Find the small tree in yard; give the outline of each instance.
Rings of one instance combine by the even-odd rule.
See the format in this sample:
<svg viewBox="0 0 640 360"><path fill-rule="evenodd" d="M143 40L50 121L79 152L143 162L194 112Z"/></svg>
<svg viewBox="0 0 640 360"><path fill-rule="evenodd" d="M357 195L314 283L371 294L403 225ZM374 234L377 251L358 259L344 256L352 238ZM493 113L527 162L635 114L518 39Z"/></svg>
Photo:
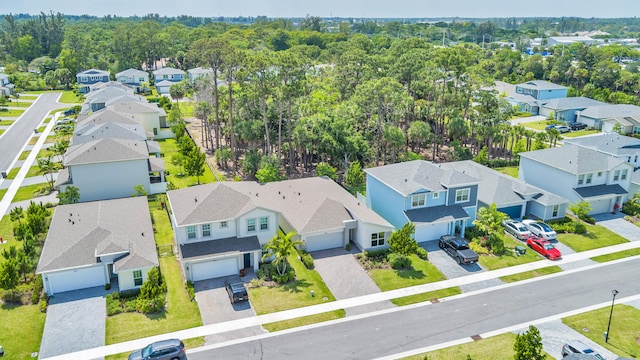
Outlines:
<svg viewBox="0 0 640 360"><path fill-rule="evenodd" d="M389 245L391 253L396 253L408 256L412 254L415 254L418 248L418 245L416 241L412 236L415 231L415 226L412 222L408 222L403 225L403 227L393 232L389 240Z"/></svg>
<svg viewBox="0 0 640 360"><path fill-rule="evenodd" d="M197 176L197 183L200 184L199 178L204 174L205 169L206 157L204 153L200 152L199 148L195 147L189 152L187 157L183 161L183 166L186 174L190 176Z"/></svg>
<svg viewBox="0 0 640 360"><path fill-rule="evenodd" d="M542 340L539 331L535 326L531 325L525 333L516 335L516 340L514 344L514 360L543 360L547 357L542 353Z"/></svg>
<svg viewBox="0 0 640 360"><path fill-rule="evenodd" d="M490 235L496 234L502 232L502 221L508 218L506 214L497 210L495 202L488 207L483 207L478 210L476 220L473 221L473 224L483 231Z"/></svg>
<svg viewBox="0 0 640 360"><path fill-rule="evenodd" d="M358 187L365 183L365 176L359 161L355 161L350 164L345 177L345 182L347 186Z"/></svg>
<svg viewBox="0 0 640 360"><path fill-rule="evenodd" d="M18 285L19 279L19 272L16 259L14 258L10 258L0 264L0 288L8 290L13 290Z"/></svg>
<svg viewBox="0 0 640 360"><path fill-rule="evenodd" d="M166 289L166 285L163 281L158 267L153 267L147 274L147 279L140 289L140 293L136 302L136 309L141 312L146 313L151 313L160 311L164 306L166 301L165 297Z"/></svg>
<svg viewBox="0 0 640 360"><path fill-rule="evenodd" d="M67 186L64 190L59 192L56 197L59 199L59 203L60 205L67 204L71 204L78 203L80 198L79 188L72 186Z"/></svg>
<svg viewBox="0 0 640 360"><path fill-rule="evenodd" d="M266 243L265 248L266 252L262 258L263 261L273 256L274 260L271 262L276 268L278 274L282 276L286 273L288 262L287 264L287 259L291 253L295 251L295 246L303 244L303 242L299 240L292 240L292 237L295 236L296 232L292 231L286 234L279 228L277 235L268 242Z"/></svg>
<svg viewBox="0 0 640 360"><path fill-rule="evenodd" d="M330 164L322 162L317 165L316 170L316 176L326 176L334 180L337 178L337 170L336 168L331 166Z"/></svg>
<svg viewBox="0 0 640 360"><path fill-rule="evenodd" d="M590 216L588 215L591 210L592 212L592 208L589 202L582 201L581 202L570 204L568 207L569 210L581 220L589 222Z"/></svg>

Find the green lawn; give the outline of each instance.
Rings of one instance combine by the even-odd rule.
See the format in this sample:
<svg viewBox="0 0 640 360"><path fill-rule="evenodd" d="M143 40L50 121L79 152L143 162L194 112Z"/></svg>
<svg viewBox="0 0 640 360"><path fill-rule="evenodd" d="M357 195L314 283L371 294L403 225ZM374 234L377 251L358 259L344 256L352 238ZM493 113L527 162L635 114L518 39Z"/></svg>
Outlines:
<svg viewBox="0 0 640 360"><path fill-rule="evenodd" d="M31 145L35 145L35 144L37 141L39 137L39 135L35 136L32 136L29 141L28 144Z"/></svg>
<svg viewBox="0 0 640 360"><path fill-rule="evenodd" d="M80 104L84 101L80 98L78 98L74 92L69 90L70 91L64 91L62 95L59 100L60 103L71 104Z"/></svg>
<svg viewBox="0 0 640 360"><path fill-rule="evenodd" d="M369 274L376 284L382 291L386 291L429 283L447 279L431 262L420 259L417 255L411 255L410 258L413 268L409 270L379 269L370 270Z"/></svg>
<svg viewBox="0 0 640 360"><path fill-rule="evenodd" d="M32 102L18 100L18 102L17 103L13 98L11 102L7 104L7 106L12 107L14 107L27 108L31 106Z"/></svg>
<svg viewBox="0 0 640 360"><path fill-rule="evenodd" d="M558 234L557 239L577 252L580 252L604 247L628 242L629 241L617 234L610 231L602 226L596 225L585 224L587 228L587 234L582 235L576 234Z"/></svg>
<svg viewBox="0 0 640 360"><path fill-rule="evenodd" d="M48 185L45 183L39 183L41 184L37 184L26 186L20 187L17 192L12 201L13 202L15 202L27 200L34 198L34 195L39 188Z"/></svg>
<svg viewBox="0 0 640 360"><path fill-rule="evenodd" d="M194 176L189 176L183 175L183 170L181 166L172 165L172 157L179 153L175 139L165 139L163 140L158 140L165 163L166 169L169 173L166 180L178 188L183 188L195 185L197 184L197 178ZM209 167L205 165L205 173L200 179L200 183L203 184L214 182L215 178Z"/></svg>
<svg viewBox="0 0 640 360"><path fill-rule="evenodd" d="M332 320L346 317L346 311L341 309L335 311L316 314L297 318L289 320L272 323L264 324L262 326L266 331L272 332L313 324Z"/></svg>
<svg viewBox="0 0 640 360"><path fill-rule="evenodd" d="M14 121L15 120L0 120L0 126L10 126Z"/></svg>
<svg viewBox="0 0 640 360"><path fill-rule="evenodd" d="M393 299L390 301L394 304L398 306L404 306L417 303L439 299L456 295L463 293L459 287L450 287L452 288L447 288L424 293Z"/></svg>
<svg viewBox="0 0 640 360"><path fill-rule="evenodd" d="M68 107L63 107L65 108L60 108L52 110L49 113L49 115L53 115L58 112L64 111L70 108Z"/></svg>
<svg viewBox="0 0 640 360"><path fill-rule="evenodd" d="M606 262L628 257L639 255L640 255L640 248L636 248L634 249L626 250L609 254L608 254L597 256L590 259L597 262Z"/></svg>
<svg viewBox="0 0 640 360"><path fill-rule="evenodd" d="M534 122L527 122L520 124L522 126L526 128L537 130L544 131L546 126L552 123L545 120L540 120L542 121Z"/></svg>
<svg viewBox="0 0 640 360"><path fill-rule="evenodd" d="M599 131L601 130L589 129L583 129L585 130L573 131L562 134L563 137L573 138L576 137L593 134L601 132Z"/></svg>
<svg viewBox="0 0 640 360"><path fill-rule="evenodd" d="M500 277L500 281L501 280L508 283L515 282L532 278L546 275L559 272L563 270L557 266L551 266L535 270L524 272L506 276Z"/></svg>
<svg viewBox="0 0 640 360"><path fill-rule="evenodd" d="M0 189L0 201L3 198L8 189Z"/></svg>
<svg viewBox="0 0 640 360"><path fill-rule="evenodd" d="M0 237L5 241L9 241L1 246L3 250L4 249L14 246L18 249L21 249L23 246L23 242L15 240L13 233L13 223L11 220L9 215L7 214L0 219ZM4 262L5 258L2 256L0 256L0 263ZM0 320L0 327L2 324ZM1 332L0 336L2 336Z"/></svg>
<svg viewBox="0 0 640 360"><path fill-rule="evenodd" d="M506 333L497 336L452 347L446 348L423 354L413 356L404 358L410 360L424 360L428 358L430 360L448 360L453 359L460 360L464 359L485 360L514 360L513 344L515 343L516 335L512 333ZM547 359L553 359L553 357L546 353L544 353Z"/></svg>
<svg viewBox="0 0 640 360"><path fill-rule="evenodd" d="M25 151L21 153L18 159L21 160L26 160L28 156L30 153L30 151Z"/></svg>
<svg viewBox="0 0 640 360"><path fill-rule="evenodd" d="M519 168L518 166L511 166L509 167L503 167L495 168L494 170L498 171L505 174L515 178L518 178L518 174Z"/></svg>
<svg viewBox="0 0 640 360"><path fill-rule="evenodd" d="M164 195L160 195L155 199L149 201L149 205L151 216L155 230L154 234L155 240L157 245L173 245L173 230L171 226L169 218L165 209L162 209L160 198L164 198ZM165 204L169 203L164 199Z"/></svg>
<svg viewBox="0 0 640 360"><path fill-rule="evenodd" d="M8 110L0 109L0 117L18 117L23 114L25 110Z"/></svg>
<svg viewBox="0 0 640 360"><path fill-rule="evenodd" d="M39 168L38 166L31 166L28 171L26 177L31 177L38 176ZM11 180L12 178L14 180L21 168L17 167L19 168L15 168L11 169L7 175L7 179Z"/></svg>
<svg viewBox="0 0 640 360"><path fill-rule="evenodd" d="M27 359L31 358L31 354L39 351L41 341L46 317L46 314L40 312L38 305L24 305L20 306L5 304L1 304L0 310L0 343L3 347L5 352L3 359Z"/></svg>
<svg viewBox="0 0 640 360"><path fill-rule="evenodd" d="M0 135L1 135L6 131L4 129L0 129Z"/></svg>
<svg viewBox="0 0 640 360"><path fill-rule="evenodd" d="M194 103L192 102L181 102L180 101L179 106L180 111L184 118L188 118L193 116ZM176 101L175 103L174 101L172 106L176 106Z"/></svg>
<svg viewBox="0 0 640 360"><path fill-rule="evenodd" d="M609 337L609 342L605 343L603 335L607 328L611 308L609 306L596 310L562 319L563 323L567 325L593 341L622 357L636 358L640 356L640 342L639 338L640 320L640 310L631 306L618 304L614 306Z"/></svg>
<svg viewBox="0 0 640 360"><path fill-rule="evenodd" d="M46 128L46 126L41 126L40 128L39 126L37 130L38 132L39 133L45 132L44 131Z"/></svg>
<svg viewBox="0 0 640 360"><path fill-rule="evenodd" d="M37 95L25 94L21 94L19 99L32 100L34 100L38 98L38 96Z"/></svg>
<svg viewBox="0 0 640 360"><path fill-rule="evenodd" d="M505 252L502 256L484 255L480 255L479 262L483 268L490 270L494 270L502 268L536 261L541 259L542 257L528 248L526 254L522 255L516 256L514 250L516 246L524 246L524 242L518 241L507 235L502 235L505 246Z"/></svg>

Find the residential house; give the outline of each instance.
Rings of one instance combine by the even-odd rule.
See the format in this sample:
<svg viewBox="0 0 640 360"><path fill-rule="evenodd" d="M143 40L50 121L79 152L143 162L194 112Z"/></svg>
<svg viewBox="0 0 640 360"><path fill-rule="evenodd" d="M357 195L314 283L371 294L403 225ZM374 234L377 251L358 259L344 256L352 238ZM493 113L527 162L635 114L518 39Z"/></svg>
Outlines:
<svg viewBox="0 0 640 360"><path fill-rule="evenodd" d="M116 73L116 81L123 84L130 85L138 87L145 83L149 83L149 75L147 72L140 70L131 68L120 72Z"/></svg>
<svg viewBox="0 0 640 360"><path fill-rule="evenodd" d="M493 86L488 89L492 90L496 90L500 96L504 96L506 100L520 111L527 112L537 116L541 110L541 104L552 99L567 98L568 87L566 87L542 80L533 80L525 83L514 85L499 81L496 81Z"/></svg>
<svg viewBox="0 0 640 360"><path fill-rule="evenodd" d="M635 105L623 104L605 104L607 105L593 106L589 107L581 111L577 112L577 121L588 125L596 129L600 129L605 132L614 132L617 124L622 134L640 134L640 107Z"/></svg>
<svg viewBox="0 0 640 360"><path fill-rule="evenodd" d="M553 36L547 38L547 46L557 46L570 45L574 43L582 43L586 45L591 45L597 42L596 40L588 36Z"/></svg>
<svg viewBox="0 0 640 360"><path fill-rule="evenodd" d="M415 226L415 239L420 242L438 239L441 235L458 233L463 236L466 227L472 226L472 222L476 216L478 189L480 180L467 174L422 160L413 161L365 169L366 177L366 197L367 205L389 222L396 228L401 228L406 222L413 222Z"/></svg>
<svg viewBox="0 0 640 360"><path fill-rule="evenodd" d="M527 217L540 219L545 221L564 217L569 201L566 199L520 180L470 160L440 164L443 168L455 170L480 180L478 188L478 207L486 207L492 204L496 204L498 210L506 214L513 219L520 219Z"/></svg>
<svg viewBox="0 0 640 360"><path fill-rule="evenodd" d="M158 70L153 71L154 80L154 84L158 93L164 95L169 94L169 90L171 86L180 82L184 80L186 75L184 71L177 69L169 67L165 67Z"/></svg>
<svg viewBox="0 0 640 360"><path fill-rule="evenodd" d="M540 103L539 114L546 117L552 116L556 120L571 123L575 122L577 118L576 113L585 109L591 106L607 105L605 103L585 97L567 97L565 98L558 98L545 101Z"/></svg>
<svg viewBox="0 0 640 360"><path fill-rule="evenodd" d="M78 91L82 93L87 93L90 91L89 87L90 85L102 82L109 82L110 72L96 69L91 69L77 73L76 78L78 86Z"/></svg>
<svg viewBox="0 0 640 360"><path fill-rule="evenodd" d="M639 192L640 192L640 160L640 139L633 137L626 136L615 133L602 133L597 135L584 137L572 138L567 138L563 141L567 144L572 144L592 149L611 156L614 156L621 160L625 161L633 166L634 170L628 192L630 197Z"/></svg>
<svg viewBox="0 0 640 360"><path fill-rule="evenodd" d="M138 99L137 101L147 101L143 98L136 97L132 89L126 87L122 88L118 87L105 87L89 92L87 95L81 109L80 114L87 114L98 111L105 108L107 104L114 99L124 98Z"/></svg>
<svg viewBox="0 0 640 360"><path fill-rule="evenodd" d="M75 145L70 146L63 157L63 164L65 168L59 172L55 184L59 191L63 191L69 186L73 186L79 189L80 197L80 202L129 197L135 192L135 187L141 185L148 194L162 193L166 191L166 184L164 176L165 168L163 159L148 154L158 152L158 146L150 145L145 141L110 138L99 138L99 139Z"/></svg>
<svg viewBox="0 0 640 360"><path fill-rule="evenodd" d="M587 201L592 207L590 214L597 214L615 211L620 208L626 200L634 167L622 159L588 148L570 144L563 145L565 146L520 153L519 178L533 185L567 199L572 203Z"/></svg>
<svg viewBox="0 0 640 360"><path fill-rule="evenodd" d="M151 138L151 134L146 133L141 124L126 124L114 122L104 122L106 123L92 124L87 124L87 126L79 127L74 131L74 134L70 142L71 145L77 145L103 138L112 138L132 140L143 141L147 141L147 139ZM151 143L149 140L148 145ZM150 153L154 153L152 150Z"/></svg>
<svg viewBox="0 0 640 360"><path fill-rule="evenodd" d="M303 241L303 247L308 252L341 247L352 241L362 250L385 248L394 227L332 180L324 177L314 177L261 184L254 182L217 182L167 192L171 221L187 281L194 281L236 274L243 268L257 269L263 255L263 246L274 237L280 228L286 233L295 231L294 239Z"/></svg>
<svg viewBox="0 0 640 360"><path fill-rule="evenodd" d="M154 233L146 197L129 197L121 199L90 202L57 206L55 210L36 270L43 278L44 290L49 296L62 292L112 284L112 288L122 291L138 288L146 281L149 270L159 265L154 238Z"/></svg>
<svg viewBox="0 0 640 360"><path fill-rule="evenodd" d="M165 110L152 103L142 102L123 97L122 100L116 98L103 109L87 115L78 116L77 126L84 126L87 124L95 124L109 122L116 122L126 124L139 124L143 126L146 132L152 134L151 136L155 139L169 138L173 136L166 119L167 116Z"/></svg>
<svg viewBox="0 0 640 360"><path fill-rule="evenodd" d="M7 97L13 95L15 85L10 83L8 74L0 73L0 94L2 94Z"/></svg>
<svg viewBox="0 0 640 360"><path fill-rule="evenodd" d="M210 77L213 81L213 72L212 68L208 68L196 67L197 68L190 69L187 71L189 79L189 83L192 84L196 81L197 78L203 78Z"/></svg>

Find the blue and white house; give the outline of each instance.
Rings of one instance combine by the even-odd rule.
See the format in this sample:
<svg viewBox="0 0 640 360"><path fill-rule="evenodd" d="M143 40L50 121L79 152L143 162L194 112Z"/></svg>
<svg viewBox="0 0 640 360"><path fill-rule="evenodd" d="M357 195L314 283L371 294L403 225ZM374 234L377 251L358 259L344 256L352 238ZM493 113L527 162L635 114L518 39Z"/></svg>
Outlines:
<svg viewBox="0 0 640 360"><path fill-rule="evenodd" d="M628 104L605 104L598 106L591 106L583 110L576 113L578 122L584 123L591 127L602 130L606 132L613 132L617 124L619 124L621 132L625 134L640 134L640 106Z"/></svg>
<svg viewBox="0 0 640 360"><path fill-rule="evenodd" d="M13 93L15 87L13 83L12 85L9 80L9 76L7 74L1 73L0 74L0 94L2 94L6 96L11 96Z"/></svg>
<svg viewBox="0 0 640 360"><path fill-rule="evenodd" d="M110 73L107 71L95 69L91 69L77 73L76 78L78 86L78 91L82 93L88 93L90 85L101 83L105 83L110 81Z"/></svg>
<svg viewBox="0 0 640 360"><path fill-rule="evenodd" d="M149 75L147 72L140 70L132 68L125 70L116 74L116 81L123 84L138 86L149 82Z"/></svg>
<svg viewBox="0 0 640 360"><path fill-rule="evenodd" d="M169 90L171 86L178 83L182 81L186 78L186 73L182 70L169 67L165 67L155 71L153 71L154 83L158 93L163 94L169 94Z"/></svg>
<svg viewBox="0 0 640 360"><path fill-rule="evenodd" d="M566 98L559 98L548 100L541 102L539 110L539 115L547 117L552 114L555 120L571 123L575 122L577 118L577 113L591 106L607 105L605 103L585 97L568 97Z"/></svg>
<svg viewBox="0 0 640 360"><path fill-rule="evenodd" d="M367 205L398 229L408 222L413 222L415 226L415 240L421 242L438 239L441 235L458 233L463 236L466 227L472 226L472 222L476 218L479 179L455 170L451 169L422 160L412 161L366 169L366 197Z"/></svg>

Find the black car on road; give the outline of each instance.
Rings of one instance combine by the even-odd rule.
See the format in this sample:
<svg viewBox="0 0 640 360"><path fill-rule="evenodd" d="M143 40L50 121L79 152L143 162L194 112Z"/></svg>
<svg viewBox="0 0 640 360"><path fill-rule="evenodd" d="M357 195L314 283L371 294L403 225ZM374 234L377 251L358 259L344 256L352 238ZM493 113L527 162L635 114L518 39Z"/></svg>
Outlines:
<svg viewBox="0 0 640 360"><path fill-rule="evenodd" d="M248 294L246 288L242 282L232 283L225 281L225 288L232 304L240 301L244 301L248 300Z"/></svg>
<svg viewBox="0 0 640 360"><path fill-rule="evenodd" d="M468 243L465 239L452 235L444 235L440 237L439 243L439 247L449 254L452 257L460 264L472 264L478 262L478 254L469 248Z"/></svg>

